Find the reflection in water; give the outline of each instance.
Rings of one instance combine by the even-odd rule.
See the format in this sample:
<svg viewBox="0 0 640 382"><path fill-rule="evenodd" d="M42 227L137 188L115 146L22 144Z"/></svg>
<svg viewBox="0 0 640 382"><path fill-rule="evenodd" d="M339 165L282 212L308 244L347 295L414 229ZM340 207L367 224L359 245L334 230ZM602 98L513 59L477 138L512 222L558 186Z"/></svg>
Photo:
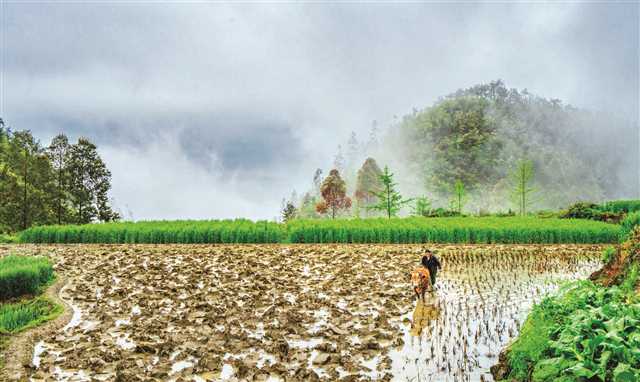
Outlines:
<svg viewBox="0 0 640 382"><path fill-rule="evenodd" d="M433 300L437 299L434 293L429 293L425 298L425 303L419 299L415 308L412 316L410 333L412 337L420 337L422 334L424 329L428 327L430 322L436 319L440 314L440 309L437 305L433 304ZM427 337L429 335L428 330L424 333Z"/></svg>

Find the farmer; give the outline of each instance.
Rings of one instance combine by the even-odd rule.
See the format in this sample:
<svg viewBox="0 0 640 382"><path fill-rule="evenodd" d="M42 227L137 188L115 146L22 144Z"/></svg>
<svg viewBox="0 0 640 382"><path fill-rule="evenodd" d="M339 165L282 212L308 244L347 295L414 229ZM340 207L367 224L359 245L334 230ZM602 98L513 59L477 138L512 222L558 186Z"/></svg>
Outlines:
<svg viewBox="0 0 640 382"><path fill-rule="evenodd" d="M425 254L422 258L421 264L428 269L430 274L431 282L432 287L435 287L437 270L441 268L441 264L435 255L428 249L426 249Z"/></svg>

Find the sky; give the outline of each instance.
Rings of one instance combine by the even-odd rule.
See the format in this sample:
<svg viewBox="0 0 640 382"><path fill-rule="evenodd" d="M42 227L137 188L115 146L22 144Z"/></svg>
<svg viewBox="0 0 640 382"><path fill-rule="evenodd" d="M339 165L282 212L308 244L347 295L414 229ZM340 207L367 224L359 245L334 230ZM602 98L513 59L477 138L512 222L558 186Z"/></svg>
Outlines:
<svg viewBox="0 0 640 382"><path fill-rule="evenodd" d="M278 215L282 197L309 190L316 167L329 171L338 144L345 144L353 130L364 141L374 120L387 127L397 117L432 104L439 97L476 84L501 79L509 86L592 110L607 110L638 124L640 15L638 2L614 3L577 2L557 3L305 3L106 2L0 2L1 58L0 115L14 130L30 129L44 144L61 131L74 139L82 135L95 142L112 175L114 205L129 219L234 218L271 219Z"/></svg>

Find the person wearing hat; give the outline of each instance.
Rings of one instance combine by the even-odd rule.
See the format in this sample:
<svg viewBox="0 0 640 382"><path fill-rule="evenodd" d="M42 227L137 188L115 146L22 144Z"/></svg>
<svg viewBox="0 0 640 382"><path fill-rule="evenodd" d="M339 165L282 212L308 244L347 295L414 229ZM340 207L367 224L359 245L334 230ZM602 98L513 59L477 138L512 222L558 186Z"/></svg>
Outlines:
<svg viewBox="0 0 640 382"><path fill-rule="evenodd" d="M435 287L436 279L436 274L439 269L441 269L441 265L439 261L435 255L428 249L427 249L424 256L423 256L421 261L422 265L428 269L430 274L431 282L432 287Z"/></svg>

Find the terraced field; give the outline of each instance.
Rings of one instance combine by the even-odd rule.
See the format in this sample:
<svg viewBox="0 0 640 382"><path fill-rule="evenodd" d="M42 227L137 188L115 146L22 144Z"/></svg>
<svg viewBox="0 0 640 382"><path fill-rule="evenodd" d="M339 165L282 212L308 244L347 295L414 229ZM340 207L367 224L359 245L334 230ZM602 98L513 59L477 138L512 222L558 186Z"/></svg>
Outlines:
<svg viewBox="0 0 640 382"><path fill-rule="evenodd" d="M600 266L599 257L602 247L594 245L431 245L443 263L436 292L423 303L416 303L409 286L408 273L418 264L423 246L408 245L108 245L0 246L0 253L46 254L54 260L56 272L68 280L60 296L73 307L74 315L65 328L44 335L35 347L29 377L35 380L197 380L339 380L460 381L492 380L488 368L496 362L499 351L516 335L532 304L565 280L583 278Z"/></svg>

